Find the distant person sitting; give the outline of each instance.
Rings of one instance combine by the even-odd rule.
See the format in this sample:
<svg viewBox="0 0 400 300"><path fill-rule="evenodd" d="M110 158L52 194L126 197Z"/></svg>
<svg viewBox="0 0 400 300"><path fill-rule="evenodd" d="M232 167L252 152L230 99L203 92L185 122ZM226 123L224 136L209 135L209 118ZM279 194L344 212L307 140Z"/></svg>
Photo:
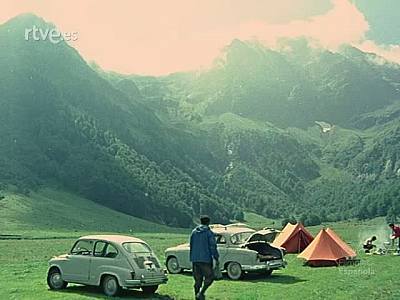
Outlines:
<svg viewBox="0 0 400 300"><path fill-rule="evenodd" d="M392 230L392 234L390 238L393 240L393 244L394 246L394 241L396 238L399 240L398 249L399 252L400 248L400 226L395 225L392 223L390 224L389 225L389 226Z"/></svg>
<svg viewBox="0 0 400 300"><path fill-rule="evenodd" d="M363 248L365 251L365 253L370 253L372 249L376 247L376 245L372 244L377 240L376 236L373 236L365 240L364 245L363 243Z"/></svg>

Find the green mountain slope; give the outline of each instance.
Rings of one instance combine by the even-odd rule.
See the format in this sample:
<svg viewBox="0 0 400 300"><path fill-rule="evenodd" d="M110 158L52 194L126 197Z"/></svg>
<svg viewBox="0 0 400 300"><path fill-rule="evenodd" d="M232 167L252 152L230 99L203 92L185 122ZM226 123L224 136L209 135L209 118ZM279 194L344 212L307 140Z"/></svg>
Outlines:
<svg viewBox="0 0 400 300"><path fill-rule="evenodd" d="M309 181L319 176L319 167L311 158L305 147L298 143L296 139L285 131L269 125L249 120L233 114L223 114L217 118L208 120L200 124L201 128L207 132L205 139L209 149L219 157L224 159L226 167L223 176L214 187L216 193L228 194L228 198L244 207L250 207L254 210L274 218L281 217L288 210L292 210L299 205L299 199L303 198L305 185Z"/></svg>
<svg viewBox="0 0 400 300"><path fill-rule="evenodd" d="M41 28L52 28L52 25L32 15L25 15L15 18L0 27L1 48L0 53L1 78L0 83L0 103L3 109L0 121L0 129L3 139L0 148L0 178L3 183L17 185L23 188L52 184L59 185L112 208L145 218L172 225L187 226L192 223L192 217L201 213L201 206L212 208L209 213L218 221L225 222L233 215L234 208L221 203L221 199L211 194L191 177L200 168L192 156L205 163L200 167L208 173L219 166L192 134L166 126L147 108L133 97L128 97L103 79L86 64L76 51L64 43L53 44L48 41L25 41L23 31L34 24Z"/></svg>
<svg viewBox="0 0 400 300"><path fill-rule="evenodd" d="M59 233L65 232L66 236L70 235L74 235L74 232L119 232L123 233L152 232L176 232L177 230L169 227L150 222L124 214L108 208L86 199L73 194L49 189L44 189L37 192L30 193L30 195L23 195L12 192L2 193L0 216L0 234L16 234L33 235L37 232L46 232L50 235L55 232Z"/></svg>
<svg viewBox="0 0 400 300"><path fill-rule="evenodd" d="M149 95L149 87L156 87L159 111L168 115L173 122L189 121L191 125L203 128L212 139L211 148L225 146L236 136L236 140L243 139L247 156L235 157L234 169L222 181L224 187L230 182L231 199L240 194L238 202L274 217L286 210L298 216L314 207L322 217L334 220L356 217L370 217L390 215L400 215L400 210L394 203L397 196L399 170L397 132L399 118L400 66L386 61L373 53L366 53L349 46L343 46L337 53L309 47L304 40L284 41L278 50L268 49L259 44L236 41L229 45L211 70L194 74L175 74L162 78L128 77ZM323 133L315 126L310 128L317 121L325 121L333 125L331 133ZM274 143L271 130L279 133L279 138L286 137L282 147ZM295 169L303 171L302 177L292 173ZM290 137L297 143L297 147L290 147ZM289 128L278 131L276 125ZM269 160L264 158L266 154L261 151L268 151ZM221 149L218 156L224 157L225 153ZM297 154L306 153L305 159ZM257 166L262 168L261 174Z"/></svg>
<svg viewBox="0 0 400 300"><path fill-rule="evenodd" d="M323 220L338 220L356 217L364 218L400 214L400 209L394 203L398 189L398 132L399 66L381 61L379 57L345 46L337 53L311 48L303 41L285 41L279 51L268 49L256 43L245 43L237 40L227 47L213 69L198 73L186 73L157 77L118 74L105 72L93 64L89 66L74 49L64 43L54 44L47 41L24 41L24 29L35 25L42 28L54 27L34 15L22 15L0 26L0 104L3 109L0 119L0 188L16 185L21 193L49 188L69 192L125 214L172 226L188 227L202 213L210 214L214 221L223 223L242 215L243 210L256 212L270 218L280 219L312 213ZM329 133L315 125L315 120L329 127Z"/></svg>

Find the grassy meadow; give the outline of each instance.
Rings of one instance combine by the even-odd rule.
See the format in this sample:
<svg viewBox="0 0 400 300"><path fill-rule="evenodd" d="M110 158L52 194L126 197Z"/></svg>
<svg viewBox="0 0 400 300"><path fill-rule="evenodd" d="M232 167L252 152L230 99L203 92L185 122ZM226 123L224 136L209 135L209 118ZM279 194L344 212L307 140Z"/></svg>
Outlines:
<svg viewBox="0 0 400 300"><path fill-rule="evenodd" d="M65 194L48 190L28 197L8 195L1 202L1 221L0 234L21 234L31 239L13 240L0 240L0 299L101 299L105 298L98 288L72 285L60 292L49 291L46 282L47 262L52 256L68 252L75 238L88 233L112 232L135 235L147 241L157 253L160 259L164 261L163 253L166 248L187 241L189 230L170 229L121 214L113 212L82 199L74 199ZM276 272L269 278L257 275L248 275L239 281L222 280L214 283L208 292L208 299L364 299L400 299L400 291L397 285L397 277L400 257L390 256L367 256L361 252L359 244L362 239L376 231L381 240L390 232L384 228L384 220L376 219L368 222L348 222L328 224L360 254L361 264L353 266L321 268L306 267L295 255L287 255L288 268ZM189 273L176 275L170 275L168 284L160 287L155 299L193 299L192 290L193 281ZM250 225L258 228L275 224L279 226L279 222L263 218L254 214L245 214ZM140 291L124 291L119 299L144 298ZM56 196L60 201L59 208L50 200ZM29 223L24 223L19 217L23 212ZM315 234L321 226L309 228ZM37 201L38 206L34 207L30 201ZM42 217L38 213L37 208L43 212ZM62 212L57 209L62 209L65 213L58 215ZM71 210L73 215L69 216ZM26 217L33 214L31 218Z"/></svg>

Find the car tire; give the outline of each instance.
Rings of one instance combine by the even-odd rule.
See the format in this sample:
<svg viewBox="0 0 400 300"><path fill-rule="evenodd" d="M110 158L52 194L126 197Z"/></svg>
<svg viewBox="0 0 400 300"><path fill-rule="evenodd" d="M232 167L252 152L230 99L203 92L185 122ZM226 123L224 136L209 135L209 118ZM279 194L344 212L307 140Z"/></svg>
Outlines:
<svg viewBox="0 0 400 300"><path fill-rule="evenodd" d="M119 285L118 281L116 277L110 275L106 275L102 280L101 285L103 292L106 296L112 297L117 296L120 292L121 289Z"/></svg>
<svg viewBox="0 0 400 300"><path fill-rule="evenodd" d="M64 289L67 287L68 283L63 280L62 277L61 272L58 268L54 268L54 267L49 270L47 278L47 283L50 289L53 290L59 290Z"/></svg>
<svg viewBox="0 0 400 300"><path fill-rule="evenodd" d="M240 264L236 262L229 262L226 268L227 273L228 277L232 280L238 280L242 277L243 271L242 273L242 268Z"/></svg>
<svg viewBox="0 0 400 300"><path fill-rule="evenodd" d="M153 285L155 286L145 286L141 287L141 288L143 292L144 293L149 295L153 294L157 291L158 287L158 285Z"/></svg>
<svg viewBox="0 0 400 300"><path fill-rule="evenodd" d="M173 256L172 256L168 258L166 264L167 269L170 274L178 274L182 272L182 268L180 268L179 263L177 258Z"/></svg>

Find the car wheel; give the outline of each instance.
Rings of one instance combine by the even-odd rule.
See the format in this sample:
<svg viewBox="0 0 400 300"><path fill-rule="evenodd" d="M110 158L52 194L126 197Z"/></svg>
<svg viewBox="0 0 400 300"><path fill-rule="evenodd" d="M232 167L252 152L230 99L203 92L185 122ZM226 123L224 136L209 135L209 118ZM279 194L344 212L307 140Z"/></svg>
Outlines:
<svg viewBox="0 0 400 300"><path fill-rule="evenodd" d="M145 286L141 287L141 288L143 292L143 293L148 294L154 294L158 288L158 285L154 285L156 286Z"/></svg>
<svg viewBox="0 0 400 300"><path fill-rule="evenodd" d="M233 280L237 280L241 278L242 274L242 269L240 264L236 262L231 262L227 265L227 269L226 267L228 277Z"/></svg>
<svg viewBox="0 0 400 300"><path fill-rule="evenodd" d="M57 268L53 268L48 271L47 281L48 285L51 290L59 290L63 289L67 287L68 283L63 280L61 274L60 270Z"/></svg>
<svg viewBox="0 0 400 300"><path fill-rule="evenodd" d="M110 296L112 297L118 295L120 291L120 287L118 281L114 276L108 275L103 278L101 286L102 286L103 292L106 296Z"/></svg>
<svg viewBox="0 0 400 300"><path fill-rule="evenodd" d="M266 275L266 277L272 276L271 275L273 271L272 269L270 270L265 270L264 275Z"/></svg>
<svg viewBox="0 0 400 300"><path fill-rule="evenodd" d="M171 274L177 274L182 272L182 268L180 268L178 261L179 260L175 257L169 257L166 264L168 272Z"/></svg>

